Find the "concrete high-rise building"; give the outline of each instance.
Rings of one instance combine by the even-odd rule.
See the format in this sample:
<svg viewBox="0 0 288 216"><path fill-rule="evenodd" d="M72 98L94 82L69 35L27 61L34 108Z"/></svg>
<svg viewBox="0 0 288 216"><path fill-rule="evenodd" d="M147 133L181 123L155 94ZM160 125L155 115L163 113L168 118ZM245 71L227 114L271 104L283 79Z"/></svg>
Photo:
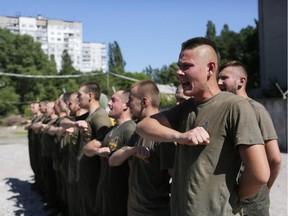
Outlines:
<svg viewBox="0 0 288 216"><path fill-rule="evenodd" d="M58 72L61 68L62 54L64 50L67 50L73 62L73 66L78 70L84 72L88 72L96 70L101 71L106 71L106 45L102 43L83 43L82 30L82 22L73 22L60 20L48 19L41 16L33 17L14 17L0 16L0 28L6 28L15 34L26 34L32 36L34 40L40 42L42 50L50 57L54 54Z"/></svg>
<svg viewBox="0 0 288 216"><path fill-rule="evenodd" d="M106 45L102 43L82 43L82 70L83 72L87 72L91 71L91 68L97 68L102 71L106 71ZM98 61L98 59L102 59L102 61Z"/></svg>
<svg viewBox="0 0 288 216"><path fill-rule="evenodd" d="M277 82L284 92L287 90L287 0L258 0L259 8L259 34L260 48L261 88L264 89L268 89L274 86L274 88Z"/></svg>

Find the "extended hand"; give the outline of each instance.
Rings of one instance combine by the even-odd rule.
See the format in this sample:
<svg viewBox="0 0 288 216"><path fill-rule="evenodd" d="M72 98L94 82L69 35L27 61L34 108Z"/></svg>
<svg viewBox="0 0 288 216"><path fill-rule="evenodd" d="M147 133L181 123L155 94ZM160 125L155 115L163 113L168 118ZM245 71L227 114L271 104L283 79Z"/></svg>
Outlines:
<svg viewBox="0 0 288 216"><path fill-rule="evenodd" d="M210 137L207 131L202 127L195 127L197 128L193 128L193 129L181 134L179 138L179 139L178 143L185 144L193 146L200 144L205 145L210 143Z"/></svg>
<svg viewBox="0 0 288 216"><path fill-rule="evenodd" d="M147 163L149 163L150 152L149 148L142 146L138 147L135 147L136 152L135 156Z"/></svg>

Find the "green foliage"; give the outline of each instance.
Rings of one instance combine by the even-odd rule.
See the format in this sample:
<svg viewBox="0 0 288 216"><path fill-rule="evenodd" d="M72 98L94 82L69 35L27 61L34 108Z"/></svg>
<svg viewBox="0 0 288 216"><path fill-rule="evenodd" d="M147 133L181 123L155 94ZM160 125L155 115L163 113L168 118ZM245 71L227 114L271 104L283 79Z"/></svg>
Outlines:
<svg viewBox="0 0 288 216"><path fill-rule="evenodd" d="M158 75L160 72L160 70L156 68L154 70L151 66L150 64L149 66L145 68L142 72L143 73L150 77L151 77L152 80L156 81L158 79Z"/></svg>
<svg viewBox="0 0 288 216"><path fill-rule="evenodd" d="M118 73L122 73L126 70L124 69L126 64L123 58L120 47L116 41L113 42L115 43L109 43L109 51L108 57L109 55L108 62L108 66L109 72Z"/></svg>
<svg viewBox="0 0 288 216"><path fill-rule="evenodd" d="M159 72L158 76L157 77L156 82L162 84L173 84L175 86L179 85L179 80L177 75L176 72L178 69L178 67L176 63L173 63L168 66L163 66Z"/></svg>
<svg viewBox="0 0 288 216"><path fill-rule="evenodd" d="M247 92L260 87L260 76L259 43L258 23L255 19L256 27L248 26L245 28L241 29L239 33L230 30L227 24L224 25L219 36L215 36L215 42L219 50L221 58L221 64L234 60L238 60L242 62L247 68L248 78ZM212 21L208 21L207 26L207 30L206 37L210 39L214 37L213 33L216 32L215 26Z"/></svg>
<svg viewBox="0 0 288 216"><path fill-rule="evenodd" d="M10 103L13 102L19 102L19 94L18 96L15 92L15 89L11 86L7 86L9 87L1 88L0 89L0 116L6 116L10 114L18 114L18 110L14 103Z"/></svg>
<svg viewBox="0 0 288 216"><path fill-rule="evenodd" d="M160 107L161 109L165 109L176 105L176 100L174 96L168 95L161 95Z"/></svg>
<svg viewBox="0 0 288 216"><path fill-rule="evenodd" d="M1 60L0 66L0 70L7 73L37 75L50 75L57 74L55 61L50 61L47 56L41 49L40 43L34 41L32 37L27 35L15 35L4 29L0 29L0 56ZM18 103L10 103L10 105L5 105L6 109L1 111L0 115L16 110L22 113L24 108L21 102L28 101L36 101L45 98L53 100L57 94L52 80L44 79L33 79L14 77L0 77L1 82L6 84L0 89L5 92L11 92L11 98L4 98L4 95L0 95L0 100L5 101L20 102Z"/></svg>
<svg viewBox="0 0 288 216"><path fill-rule="evenodd" d="M62 54L62 56L61 69L59 74L62 75L68 75L73 74L77 71L76 70L73 66L73 62L67 50L64 50Z"/></svg>
<svg viewBox="0 0 288 216"><path fill-rule="evenodd" d="M215 24L211 21L209 20L207 24L206 37L207 38L211 40L215 41L216 37L216 29Z"/></svg>
<svg viewBox="0 0 288 216"><path fill-rule="evenodd" d="M78 90L79 85L85 81L94 81L99 83L101 89L108 97L112 95L112 90L125 89L129 89L135 81L128 80L108 73L102 73L98 71L94 71L92 76L83 76L78 78L44 79L33 79L13 77L0 76L0 115L2 116L11 113L17 114L18 112L27 114L27 106L20 102L29 101L54 100L63 92L74 92ZM42 50L39 42L34 42L33 38L27 35L17 35L11 34L9 30L0 28L0 71L8 73L36 75L66 75L83 74L73 67L73 63L67 51L65 49L62 55L62 67L59 73L57 71L54 55L48 57ZM259 87L260 83L258 24L255 20L256 28L249 26L243 29L238 33L230 30L228 25L224 25L219 35L217 37L215 25L212 21L208 21L207 26L206 37L215 40L216 44L219 48L221 56L221 64L231 60L240 60L247 66L249 83L248 81L247 91ZM178 86L179 82L176 72L178 68L176 63L172 63L167 66L165 65L161 68L153 68L149 65L140 73L125 72L125 64L119 44L115 41L113 43L109 43L108 62L109 71L119 75L133 78L137 80L145 80L150 79L160 84L171 84ZM171 106L175 104L175 99L164 96L161 100L161 107ZM16 103L7 103L9 102L18 102Z"/></svg>
<svg viewBox="0 0 288 216"><path fill-rule="evenodd" d="M149 77L155 82L161 84L172 84L175 86L179 85L179 80L177 75L176 72L178 69L178 67L176 63L173 63L168 66L165 66L165 65L160 69L156 69L158 68L153 69L151 66L147 67L143 70L143 73L147 75Z"/></svg>
<svg viewBox="0 0 288 216"><path fill-rule="evenodd" d="M131 85L137 81L135 81L127 79L124 78L126 77L138 80L150 80L151 78L145 74L143 73L137 73L125 72L118 75L124 76L122 78L115 76L111 74L106 74L107 87L106 90L108 91L104 92L109 96L113 95L112 94L112 90L126 89L130 89Z"/></svg>

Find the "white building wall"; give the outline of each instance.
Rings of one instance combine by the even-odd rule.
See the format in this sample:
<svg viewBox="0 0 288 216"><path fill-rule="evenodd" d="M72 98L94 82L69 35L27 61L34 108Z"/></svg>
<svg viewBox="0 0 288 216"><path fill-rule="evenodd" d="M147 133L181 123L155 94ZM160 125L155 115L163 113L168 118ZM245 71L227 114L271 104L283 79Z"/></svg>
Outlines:
<svg viewBox="0 0 288 216"><path fill-rule="evenodd" d="M73 62L73 66L78 70L85 72L94 71L92 70L106 71L106 45L102 43L82 43L83 39L82 32L82 23L78 22L71 22L60 20L50 20L40 16L35 18L31 17L12 17L0 16L0 27L9 29L13 34L27 34L33 37L35 41L41 42L41 48L49 58L53 54L57 65L57 70L60 71L63 51L67 50ZM86 58L84 63L82 57L84 56L83 51L89 52L90 57L89 57L88 63Z"/></svg>
<svg viewBox="0 0 288 216"><path fill-rule="evenodd" d="M82 71L85 72L89 72L97 70L98 71L106 71L106 45L102 43L83 43L82 46Z"/></svg>
<svg viewBox="0 0 288 216"><path fill-rule="evenodd" d="M81 70L82 60L82 24L74 22L66 22L59 20L48 20L48 42L49 46L48 48L49 52L49 56L54 55L58 70L62 69L61 68L62 54L64 50L67 50L73 62L73 66L78 70Z"/></svg>

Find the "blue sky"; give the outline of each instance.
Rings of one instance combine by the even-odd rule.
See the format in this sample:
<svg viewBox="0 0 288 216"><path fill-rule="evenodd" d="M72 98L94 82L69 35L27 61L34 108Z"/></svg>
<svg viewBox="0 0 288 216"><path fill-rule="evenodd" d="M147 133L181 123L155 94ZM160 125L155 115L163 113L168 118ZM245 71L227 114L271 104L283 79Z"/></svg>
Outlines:
<svg viewBox="0 0 288 216"><path fill-rule="evenodd" d="M224 24L228 24L230 30L237 32L249 25L255 27L254 19L258 20L258 0L199 0L104 0L1 0L0 16L14 16L18 15L36 17L34 16L41 15L49 19L59 19L67 21L77 21L82 22L83 34L83 42L99 42L107 44L117 41L121 49L126 65L125 70L131 72L140 72L146 67L150 65L154 68L160 68L164 65L169 65L177 60L181 43L189 38L197 36L205 36L207 23L210 19L216 26L217 35L219 34Z"/></svg>

